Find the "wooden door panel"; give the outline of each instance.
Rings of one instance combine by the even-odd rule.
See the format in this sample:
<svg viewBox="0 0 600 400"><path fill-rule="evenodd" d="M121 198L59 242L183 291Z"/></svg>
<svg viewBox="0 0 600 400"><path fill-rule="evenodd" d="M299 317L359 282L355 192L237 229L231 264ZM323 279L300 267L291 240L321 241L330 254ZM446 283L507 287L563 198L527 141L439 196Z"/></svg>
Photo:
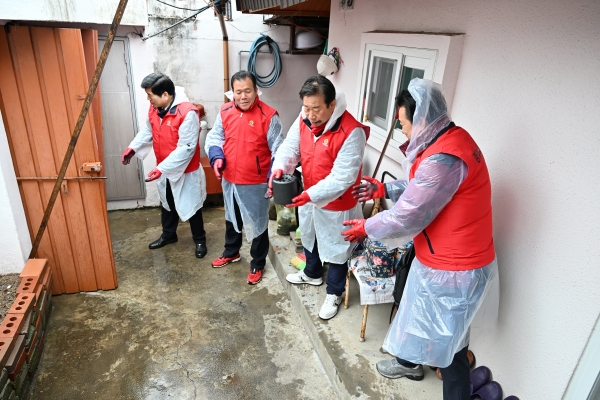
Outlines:
<svg viewBox="0 0 600 400"><path fill-rule="evenodd" d="M84 205L89 241L91 245L97 284L99 288L106 290L116 287L116 276L105 201L103 188L98 181L81 181L80 183L85 201ZM88 84L83 47L79 31L71 29L55 29L56 34L60 37L62 48L68 91L70 102L67 102L67 109L71 111L70 125L73 130L86 93L88 88ZM93 121L93 110L84 123L74 155L77 160L78 166L86 162L95 162L100 161Z"/></svg>
<svg viewBox="0 0 600 400"><path fill-rule="evenodd" d="M17 179L25 177L39 180L18 180L31 236L35 236L54 185L54 180L43 180L38 178L56 176L62 162L85 97L89 83L88 71L93 61L86 62L82 38L88 38L87 42L97 40L97 34L92 31L84 33L75 29L10 27L8 35L0 30L0 103L6 126ZM115 288L117 283L108 224L103 180L66 180L67 193L59 194L37 255L48 259L55 277L52 290L54 294ZM101 161L98 143L101 139L101 119L94 116L94 110L100 111L100 100L98 95L96 107L92 105L66 173L67 178L90 176L81 169L83 163ZM94 66L97 59L97 47L87 51L94 60Z"/></svg>
<svg viewBox="0 0 600 400"><path fill-rule="evenodd" d="M40 82L47 114L51 122L49 133L54 142L55 152L54 160L58 170L68 146L70 138L67 132L72 132L65 107L66 99L62 82L62 75L60 69L60 57L52 28L30 28L38 62L38 67ZM70 237L79 290L90 291L97 290L96 280L86 224L78 222L86 216L79 181L67 181L68 194L61 197L65 210L65 214L72 217L66 219ZM68 177L80 176L75 160L70 163L67 172Z"/></svg>
<svg viewBox="0 0 600 400"><path fill-rule="evenodd" d="M58 172L54 158L55 147L50 137L38 74L29 28L20 26L12 28L9 38L9 44L12 48L13 65L20 99L23 109L32 156L36 170L34 176L56 176ZM79 287L71 247L69 234L64 216L64 212L61 195L57 200L51 217L48 224L49 234L56 260L60 266L64 286L67 293L77 292ZM43 205L48 203L53 187L53 181L40 181L39 185Z"/></svg>

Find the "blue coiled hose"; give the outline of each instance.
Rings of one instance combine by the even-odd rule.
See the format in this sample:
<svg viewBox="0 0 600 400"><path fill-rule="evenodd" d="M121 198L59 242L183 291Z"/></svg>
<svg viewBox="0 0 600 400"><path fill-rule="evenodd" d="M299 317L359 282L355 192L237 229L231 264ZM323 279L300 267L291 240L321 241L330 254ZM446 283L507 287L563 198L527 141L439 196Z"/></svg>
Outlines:
<svg viewBox="0 0 600 400"><path fill-rule="evenodd" d="M264 88L272 87L278 79L282 70L282 66L279 47L275 41L274 41L268 36L261 34L252 44L249 52L248 67L248 71L252 72L257 77L257 86ZM274 60L274 65L269 74L263 76L256 73L256 58L262 45L267 45L269 48L269 53L273 54Z"/></svg>

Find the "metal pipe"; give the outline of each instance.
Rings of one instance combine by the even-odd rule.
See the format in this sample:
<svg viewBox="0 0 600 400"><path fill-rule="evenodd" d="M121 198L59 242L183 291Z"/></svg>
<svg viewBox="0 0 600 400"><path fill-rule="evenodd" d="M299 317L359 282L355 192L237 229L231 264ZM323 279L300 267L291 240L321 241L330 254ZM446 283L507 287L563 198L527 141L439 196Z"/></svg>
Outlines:
<svg viewBox="0 0 600 400"><path fill-rule="evenodd" d="M238 51L239 71L240 70L242 70L242 64L241 57L241 53L250 53L250 51L246 50L242 50ZM259 55L261 53L269 54L271 52L267 51L258 51Z"/></svg>
<svg viewBox="0 0 600 400"><path fill-rule="evenodd" d="M23 181L42 180L55 180L59 178L57 177L17 177L16 180L19 181ZM89 176L91 177L63 177L63 180L105 180L108 178L106 177L93 177Z"/></svg>
<svg viewBox="0 0 600 400"><path fill-rule="evenodd" d="M109 53L118 27L126 7L128 0L120 0L106 40L92 79L83 105L60 169L47 206L42 219L30 253L29 258L33 258L36 254L46 228L69 164L86 118Z"/></svg>
<svg viewBox="0 0 600 400"><path fill-rule="evenodd" d="M229 91L229 68L228 45L228 37L223 15L222 2L218 0L216 2L213 0L213 5L215 7L221 28L223 39L223 72L224 76L223 81L224 93ZM224 94L224 104L230 101Z"/></svg>

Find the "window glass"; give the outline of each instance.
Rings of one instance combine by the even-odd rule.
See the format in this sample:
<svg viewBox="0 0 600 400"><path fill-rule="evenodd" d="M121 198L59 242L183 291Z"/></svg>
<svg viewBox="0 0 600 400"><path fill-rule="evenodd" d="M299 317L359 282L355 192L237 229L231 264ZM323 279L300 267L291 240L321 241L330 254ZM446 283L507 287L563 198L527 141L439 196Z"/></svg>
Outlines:
<svg viewBox="0 0 600 400"><path fill-rule="evenodd" d="M392 90L393 78L394 71L397 60L380 57L373 57L373 67L372 71L370 97L368 115L370 120L379 127L386 129L388 125L388 114L390 94Z"/></svg>

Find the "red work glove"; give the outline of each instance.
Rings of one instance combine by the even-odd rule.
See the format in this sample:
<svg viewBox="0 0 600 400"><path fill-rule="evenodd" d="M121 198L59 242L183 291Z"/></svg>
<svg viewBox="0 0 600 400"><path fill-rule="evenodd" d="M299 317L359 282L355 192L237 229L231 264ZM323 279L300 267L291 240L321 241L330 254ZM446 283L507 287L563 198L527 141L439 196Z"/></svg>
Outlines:
<svg viewBox="0 0 600 400"><path fill-rule="evenodd" d="M147 182L153 181L159 178L162 174L162 172L157 168L152 169L145 180Z"/></svg>
<svg viewBox="0 0 600 400"><path fill-rule="evenodd" d="M222 179L222 173L223 169L224 161L223 159L216 159L213 164L213 170L216 177L219 181Z"/></svg>
<svg viewBox="0 0 600 400"><path fill-rule="evenodd" d="M364 224L365 226L366 219L354 219L350 220L343 221L343 226L351 226L353 227L341 233L344 237L344 241L359 242L363 240L368 236L365 230Z"/></svg>
<svg viewBox="0 0 600 400"><path fill-rule="evenodd" d="M368 176L363 176L363 180L367 181L354 186L352 192L354 198L362 202L378 198L385 198L385 187L383 183L375 179Z"/></svg>
<svg viewBox="0 0 600 400"><path fill-rule="evenodd" d="M298 207L304 205L309 202L311 201L310 197L307 192L303 192L298 196L297 196L292 199L292 203L285 206L287 208Z"/></svg>
<svg viewBox="0 0 600 400"><path fill-rule="evenodd" d="M283 174L283 170L279 169L277 169L272 171L271 175L268 181L268 187L267 191L265 195L265 198L270 198L273 196L272 187L273 183L273 179L280 179Z"/></svg>
<svg viewBox="0 0 600 400"><path fill-rule="evenodd" d="M131 148L127 148L122 155L122 164L124 165L128 165L130 162L131 158L135 155L135 151Z"/></svg>

